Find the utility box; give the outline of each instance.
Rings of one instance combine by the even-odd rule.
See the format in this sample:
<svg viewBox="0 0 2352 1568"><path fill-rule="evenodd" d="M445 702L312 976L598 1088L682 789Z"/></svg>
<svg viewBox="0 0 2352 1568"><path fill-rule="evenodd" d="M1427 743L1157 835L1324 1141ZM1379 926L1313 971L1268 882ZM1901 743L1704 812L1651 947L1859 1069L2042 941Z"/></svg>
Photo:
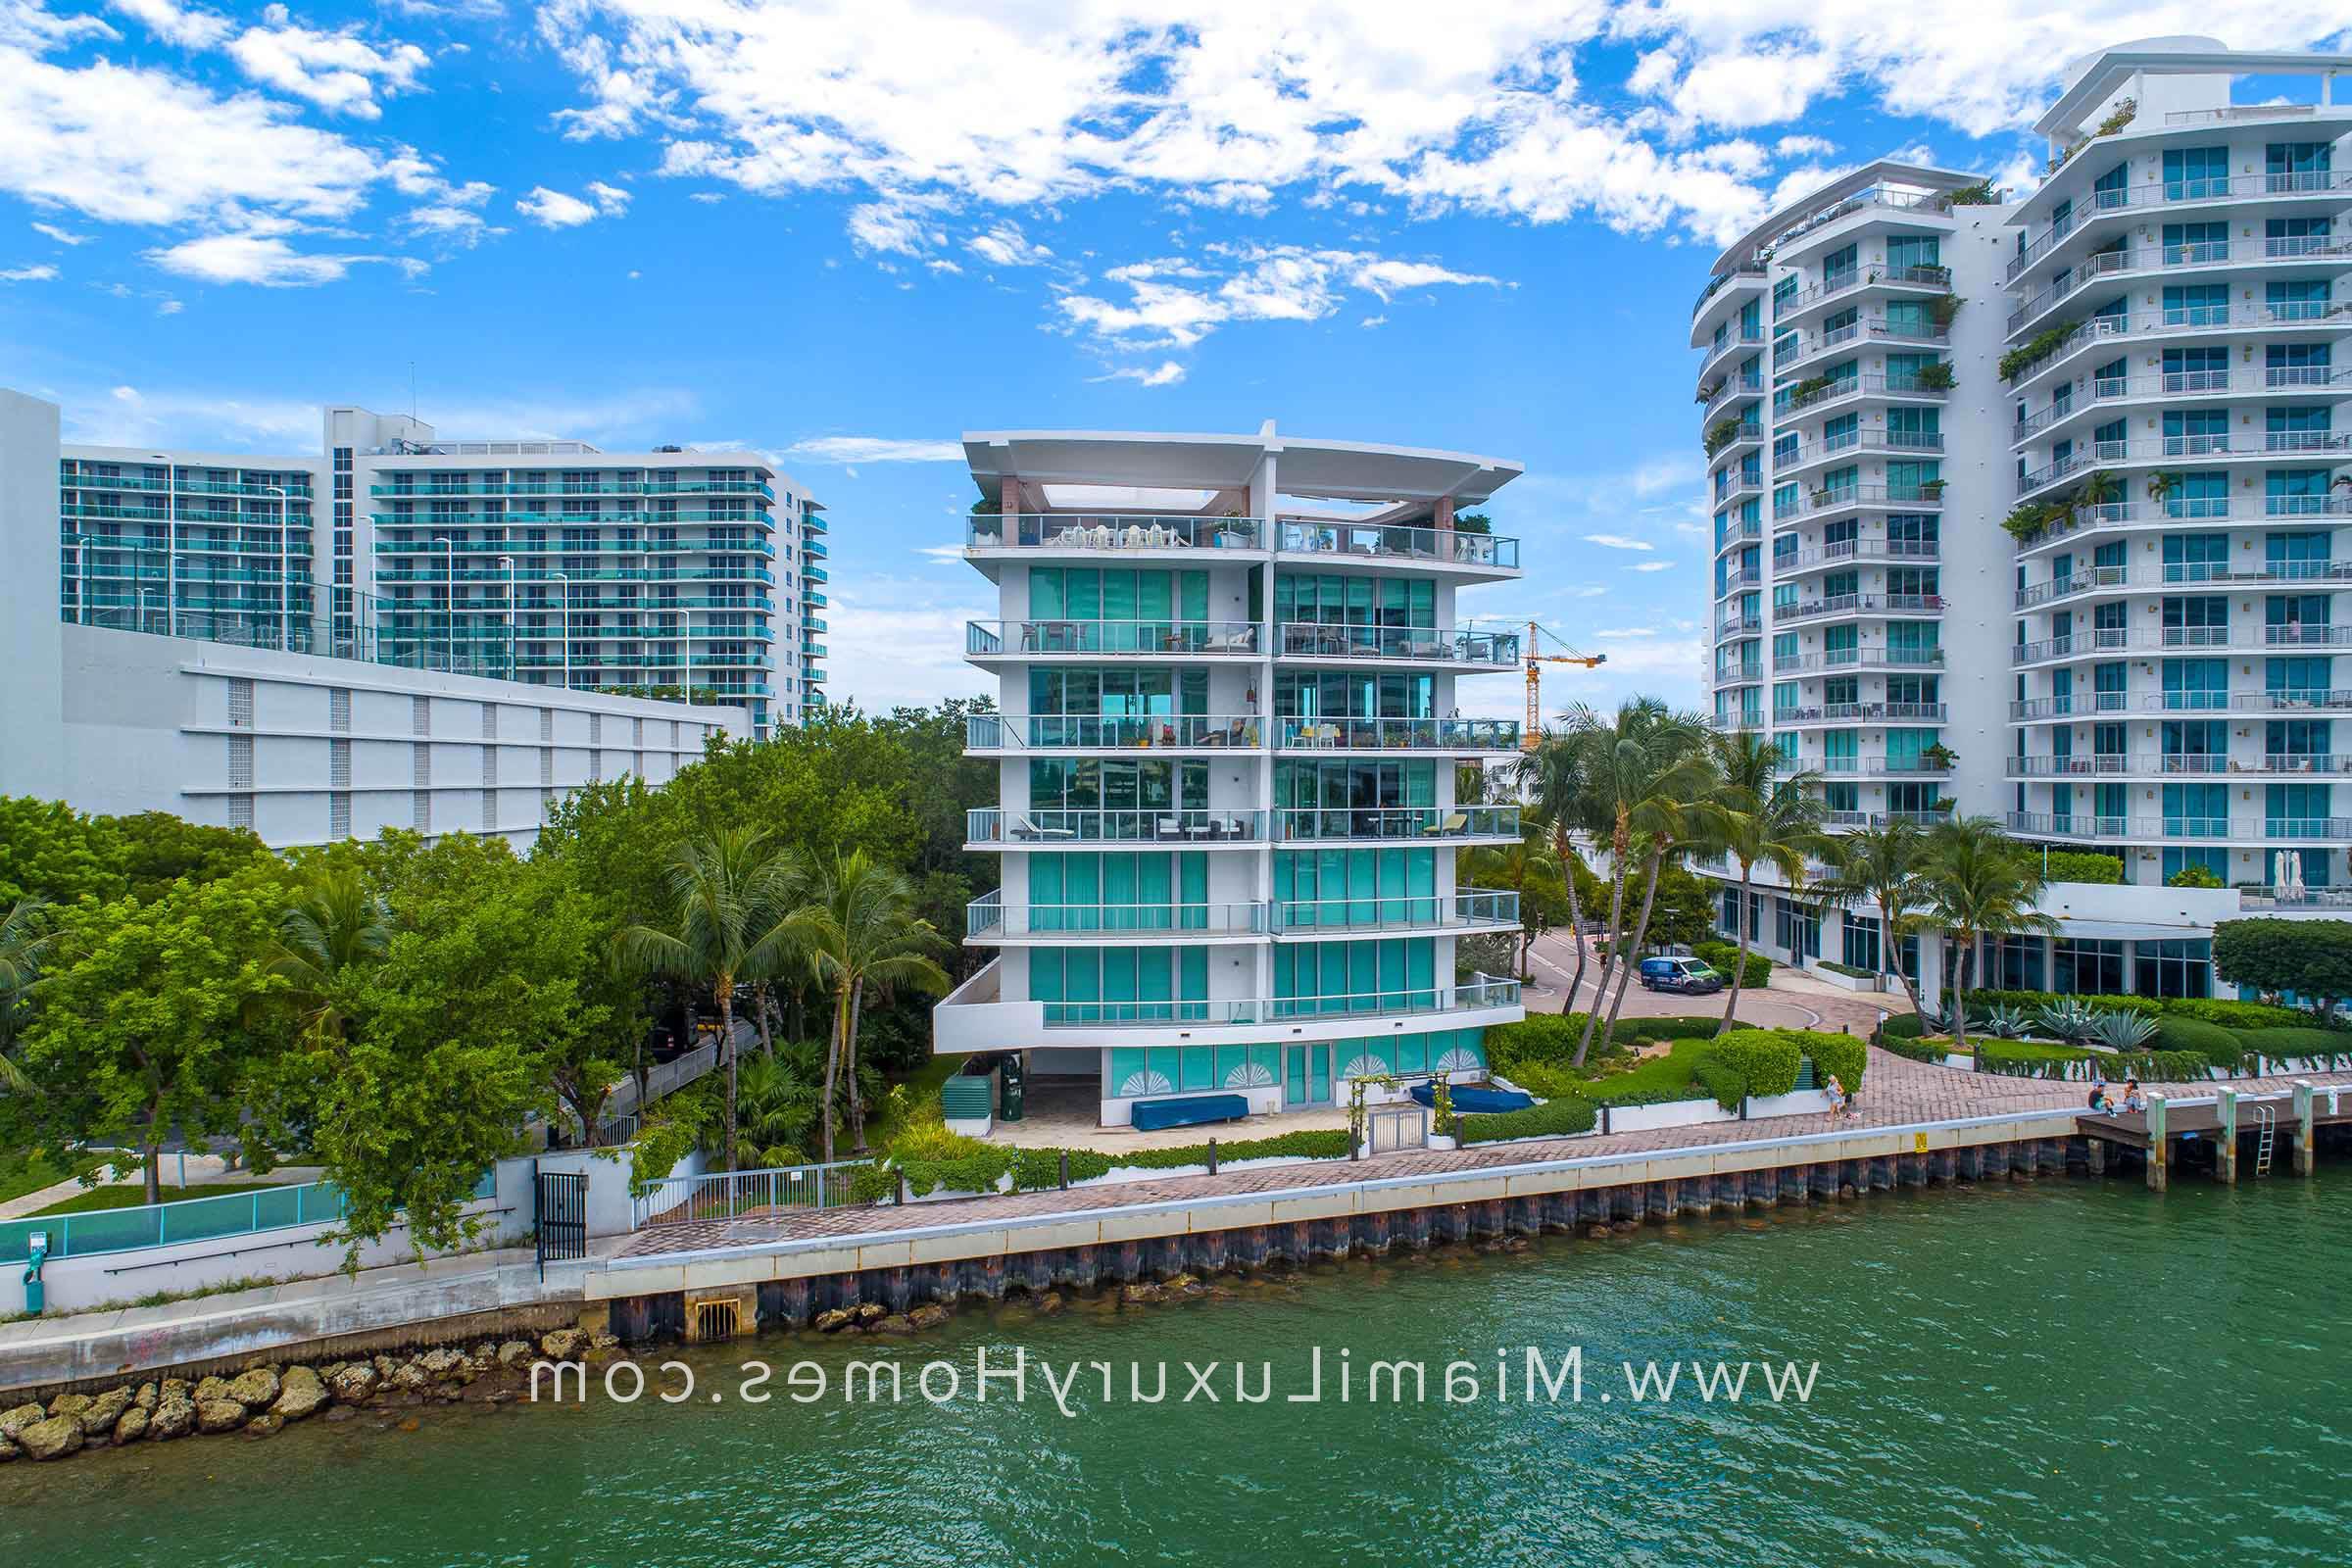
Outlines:
<svg viewBox="0 0 2352 1568"><path fill-rule="evenodd" d="M1008 1054L1002 1058L999 1074L999 1115L1006 1122L1019 1122L1024 1118L1025 1097L1025 1071L1022 1057L1017 1054Z"/></svg>

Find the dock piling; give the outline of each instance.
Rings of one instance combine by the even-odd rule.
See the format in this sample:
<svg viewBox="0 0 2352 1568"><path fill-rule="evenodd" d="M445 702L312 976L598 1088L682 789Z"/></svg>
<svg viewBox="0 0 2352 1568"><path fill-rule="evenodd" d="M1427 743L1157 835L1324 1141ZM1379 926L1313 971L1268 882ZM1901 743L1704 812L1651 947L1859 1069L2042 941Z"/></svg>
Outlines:
<svg viewBox="0 0 2352 1568"><path fill-rule="evenodd" d="M2292 1153L2293 1169L2296 1175L2306 1177L2313 1175L2315 1156L2315 1088L2308 1080L2297 1080L2293 1090L2293 1112L2295 1119Z"/></svg>
<svg viewBox="0 0 2352 1568"><path fill-rule="evenodd" d="M2218 1182L2234 1185L2237 1175L2238 1091L2227 1087L2219 1090L2217 1110L2220 1124L2217 1134L2215 1173Z"/></svg>
<svg viewBox="0 0 2352 1568"><path fill-rule="evenodd" d="M2167 1097L2161 1094L2152 1094L2148 1097L2147 1131L2149 1144L2145 1169L2147 1189L2162 1193L2168 1188Z"/></svg>

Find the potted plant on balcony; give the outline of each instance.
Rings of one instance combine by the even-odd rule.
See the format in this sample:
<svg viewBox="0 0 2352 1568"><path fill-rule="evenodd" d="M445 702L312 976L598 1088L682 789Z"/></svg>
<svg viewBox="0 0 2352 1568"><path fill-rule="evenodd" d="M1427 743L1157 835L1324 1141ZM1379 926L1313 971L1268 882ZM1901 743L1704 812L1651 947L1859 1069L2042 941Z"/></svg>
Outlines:
<svg viewBox="0 0 2352 1568"><path fill-rule="evenodd" d="M1924 389L1944 392L1952 390L1955 384L1955 373L1951 363L1943 361L1936 361L1921 368L1915 377L1917 385Z"/></svg>
<svg viewBox="0 0 2352 1568"><path fill-rule="evenodd" d="M2146 480L2146 494L2151 503L2161 506L2170 501L2182 487L2181 475L2159 470L2150 473Z"/></svg>
<svg viewBox="0 0 2352 1568"><path fill-rule="evenodd" d="M1725 383L1722 378L1702 384L1697 388L1693 402L1703 405L1712 401L1723 389Z"/></svg>
<svg viewBox="0 0 2352 1568"><path fill-rule="evenodd" d="M2117 502L2121 496L2121 485L2114 475L2104 470L2093 470L2086 474L2069 503L2070 514L2075 515Z"/></svg>
<svg viewBox="0 0 2352 1568"><path fill-rule="evenodd" d="M1929 501L1939 502L1943 497L1945 481L1939 478L1923 481L1920 486L1921 494Z"/></svg>
<svg viewBox="0 0 2352 1568"><path fill-rule="evenodd" d="M1940 771L1948 771L1957 760L1957 754L1938 741L1923 749L1920 755L1921 760L1926 766Z"/></svg>
<svg viewBox="0 0 2352 1568"><path fill-rule="evenodd" d="M1739 433L1740 423L1736 416L1727 416L1716 421L1707 428L1703 440L1706 456L1711 459L1736 439Z"/></svg>
<svg viewBox="0 0 2352 1568"><path fill-rule="evenodd" d="M1958 312L1966 303L1965 299L1956 296L1947 295L1936 298L1931 307L1931 316L1937 331L1948 331Z"/></svg>

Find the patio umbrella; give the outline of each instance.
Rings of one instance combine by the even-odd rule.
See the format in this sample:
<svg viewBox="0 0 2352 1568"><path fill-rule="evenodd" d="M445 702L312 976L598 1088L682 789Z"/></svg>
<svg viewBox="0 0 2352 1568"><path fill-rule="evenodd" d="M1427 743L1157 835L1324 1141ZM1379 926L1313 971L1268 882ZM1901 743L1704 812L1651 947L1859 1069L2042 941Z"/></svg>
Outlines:
<svg viewBox="0 0 2352 1568"><path fill-rule="evenodd" d="M2291 888L2291 897L2299 903L2305 896L2306 892L2302 868L2302 852L2298 851L2288 852L2288 865Z"/></svg>
<svg viewBox="0 0 2352 1568"><path fill-rule="evenodd" d="M2287 898L2290 884L2289 853L2283 850L2274 852L2273 891L2276 898Z"/></svg>

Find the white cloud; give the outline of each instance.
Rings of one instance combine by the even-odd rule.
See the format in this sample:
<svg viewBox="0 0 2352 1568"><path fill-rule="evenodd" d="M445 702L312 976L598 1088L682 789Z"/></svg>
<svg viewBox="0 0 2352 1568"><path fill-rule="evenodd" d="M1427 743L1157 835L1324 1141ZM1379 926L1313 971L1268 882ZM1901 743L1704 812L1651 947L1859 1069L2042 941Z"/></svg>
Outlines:
<svg viewBox="0 0 2352 1568"><path fill-rule="evenodd" d="M829 436L802 439L786 449L787 455L825 463L848 464L906 462L962 462L965 454L959 441L950 439L891 438L868 436Z"/></svg>
<svg viewBox="0 0 2352 1568"><path fill-rule="evenodd" d="M1796 158L1817 159L1827 157L1836 151L1835 144L1823 137L1809 134L1790 134L1779 138L1774 147L1775 155L1782 158Z"/></svg>
<svg viewBox="0 0 2352 1568"><path fill-rule="evenodd" d="M966 242L966 249L986 263L1001 268L1016 268L1037 265L1052 259L1054 253L1043 245L1029 241L1017 223L1005 220Z"/></svg>
<svg viewBox="0 0 2352 1568"><path fill-rule="evenodd" d="M33 230L58 243L69 246L78 246L86 242L89 236L78 234L50 223L35 221L30 224Z"/></svg>
<svg viewBox="0 0 2352 1568"><path fill-rule="evenodd" d="M1586 542L1614 550L1640 552L1648 552L1655 548L1652 542L1610 533L1592 533L1582 536Z"/></svg>
<svg viewBox="0 0 2352 1568"><path fill-rule="evenodd" d="M588 186L589 198L585 200L545 186L536 186L514 206L518 213L545 227L556 228L578 226L602 217L617 216L624 210L630 198L629 193L607 184L592 181Z"/></svg>
<svg viewBox="0 0 2352 1568"><path fill-rule="evenodd" d="M56 279L59 274L58 269L52 265L39 264L0 270L0 282L47 281Z"/></svg>
<svg viewBox="0 0 2352 1568"><path fill-rule="evenodd" d="M302 252L275 234L240 233L206 236L147 251L147 260L166 270L211 283L249 283L267 286L313 286L341 279L354 265L371 263L402 265L399 258L383 255Z"/></svg>
<svg viewBox="0 0 2352 1568"><path fill-rule="evenodd" d="M1089 378L1096 381L1112 380L1131 380L1143 387L1152 388L1176 384L1182 381L1186 374L1185 368L1173 360L1165 360L1154 368L1129 367L1113 369L1101 376Z"/></svg>
<svg viewBox="0 0 2352 1568"><path fill-rule="evenodd" d="M1389 318L1384 314L1365 317L1359 320L1358 325L1362 328L1376 328L1387 323Z"/></svg>
<svg viewBox="0 0 2352 1568"><path fill-rule="evenodd" d="M157 314L161 316L171 316L180 314L184 309L183 303L175 298L165 297L157 304Z"/></svg>
<svg viewBox="0 0 2352 1568"><path fill-rule="evenodd" d="M1645 573L1676 569L1674 563L1663 561L1648 561L1629 565L1626 569Z"/></svg>
<svg viewBox="0 0 2352 1568"><path fill-rule="evenodd" d="M352 32L320 32L292 23L283 5L271 5L265 10L266 25L250 27L226 44L226 51L250 78L319 106L328 112L368 120L380 118L377 93L387 96L413 89L429 59L421 48L397 41L379 48ZM136 0L143 4L160 4L164 0Z"/></svg>
<svg viewBox="0 0 2352 1568"><path fill-rule="evenodd" d="M1124 302L1068 288L1055 300L1065 327L1084 330L1118 348L1192 347L1222 323L1240 320L1319 320L1338 312L1351 287L1387 299L1392 289L1442 284L1499 286L1495 277L1451 270L1432 263L1396 260L1368 252L1249 242L1205 245L1199 256L1164 258L1113 267L1102 276L1128 291Z"/></svg>
<svg viewBox="0 0 2352 1568"><path fill-rule="evenodd" d="M137 21L156 36L188 49L210 48L228 35L234 26L229 19L215 12L178 6L172 0L108 0L108 8Z"/></svg>

